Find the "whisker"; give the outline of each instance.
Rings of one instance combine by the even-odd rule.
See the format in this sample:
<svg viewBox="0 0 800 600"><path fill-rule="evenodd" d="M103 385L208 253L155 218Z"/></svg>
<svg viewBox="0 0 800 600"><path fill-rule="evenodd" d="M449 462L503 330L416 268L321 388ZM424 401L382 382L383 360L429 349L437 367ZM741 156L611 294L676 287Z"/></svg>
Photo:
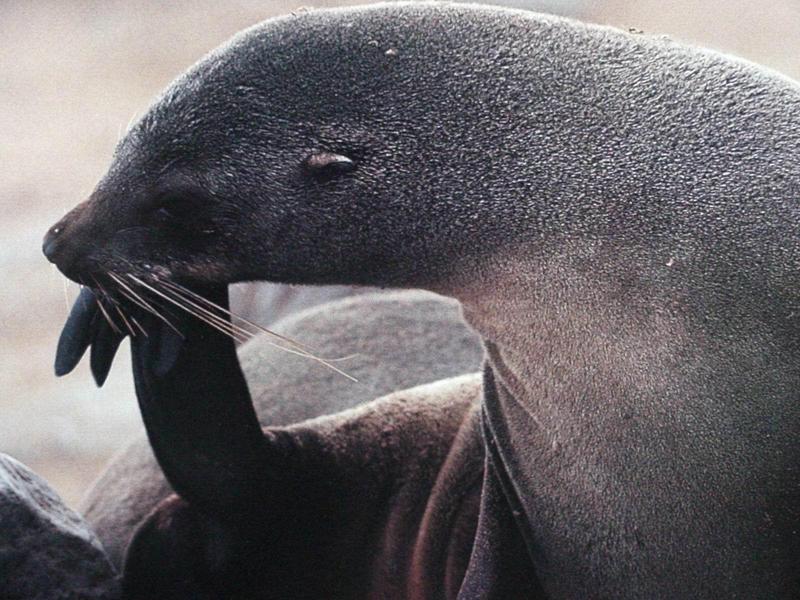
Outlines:
<svg viewBox="0 0 800 600"><path fill-rule="evenodd" d="M136 333L130 322L121 307L119 302L112 296L106 291L100 283L96 281L97 285L100 290L104 295L106 299L110 301L122 320L131 336L132 337L136 337Z"/></svg>
<svg viewBox="0 0 800 600"><path fill-rule="evenodd" d="M63 284L64 296L67 315L70 311L69 301L69 298L67 284L66 278L62 280Z"/></svg>
<svg viewBox="0 0 800 600"><path fill-rule="evenodd" d="M170 298L171 302L199 320L208 324L229 337L240 343L244 343L252 337L251 333L241 328L236 327L229 321L221 317L199 307L195 309L183 303L183 299L179 298Z"/></svg>
<svg viewBox="0 0 800 600"><path fill-rule="evenodd" d="M361 353L354 353L339 357L321 357L321 359L325 361L330 363L339 362L343 362L347 361L352 360L361 356Z"/></svg>
<svg viewBox="0 0 800 600"><path fill-rule="evenodd" d="M228 334L236 340L241 343L248 341L253 335L252 333L209 311L197 306L193 307L185 304L180 304L187 302L183 299L178 297L173 299L176 305L181 306L181 308L190 314L209 324L215 324L225 329Z"/></svg>
<svg viewBox="0 0 800 600"><path fill-rule="evenodd" d="M154 310L146 303L142 300L136 295L132 294L128 289L121 287L118 291L126 298L145 310L149 312L154 312ZM116 278L113 274L109 273L108 275L116 280ZM123 282L118 282L119 285Z"/></svg>
<svg viewBox="0 0 800 600"><path fill-rule="evenodd" d="M275 343L267 341L267 343L283 351L313 360L336 372L352 381L357 382L358 380L344 371L338 368L325 359L319 357L313 354L301 347L295 342L285 337L270 331L246 319L233 315L230 311L175 283L162 280L161 283L173 288L173 291L182 290L199 300L203 300L208 305L212 306L230 316L238 318L243 322L257 329L288 343L292 344L296 348L288 348ZM186 310L185 306L130 273L129 278L169 301ZM187 298L182 298L182 301L188 302ZM220 318L217 314L213 316ZM249 331L248 335L253 335ZM231 323L230 320L225 323ZM206 312L210 312L206 308Z"/></svg>
<svg viewBox="0 0 800 600"><path fill-rule="evenodd" d="M122 336L122 331L118 327L115 321L111 317L107 311L103 304L103 299L108 299L108 295L96 279L93 276L92 279L100 292L100 294L97 298L97 304L107 322L114 331Z"/></svg>
<svg viewBox="0 0 800 600"><path fill-rule="evenodd" d="M131 315L130 319L137 327L146 338L150 338L146 331L138 321Z"/></svg>
<svg viewBox="0 0 800 600"><path fill-rule="evenodd" d="M106 299L113 303L118 304L117 300L109 293L95 277L92 278L95 284L95 289L100 291Z"/></svg>
<svg viewBox="0 0 800 600"><path fill-rule="evenodd" d="M234 323L226 318L213 312L207 308L205 308L193 302L189 299L183 296L175 289L165 290L164 291L175 295L176 301L187 303L216 320L234 328L246 335L248 339L254 335L254 333ZM267 343L284 351L306 357L311 357L311 354L305 350L299 350L285 347L275 343L267 341ZM214 302L206 301L209 305L220 310L225 310ZM167 283L165 280L159 283Z"/></svg>
<svg viewBox="0 0 800 600"><path fill-rule="evenodd" d="M352 358L358 354L349 355L344 357L330 358L320 357L313 351L304 346L298 342L268 329L228 310L177 283L165 280L159 282L172 288L176 293L183 292L232 317L239 320L257 330L265 333L294 347L295 348L287 348L276 343L265 341L270 345L286 352L314 360L334 371L341 374L351 380L357 382L356 378L330 364L332 362L338 362Z"/></svg>
<svg viewBox="0 0 800 600"><path fill-rule="evenodd" d="M245 337L241 334L234 331L199 314L190 312L194 316L203 322L225 335L240 343L248 340L250 337Z"/></svg>
<svg viewBox="0 0 800 600"><path fill-rule="evenodd" d="M155 294L171 303L232 338L239 341L246 341L252 335L247 332L239 333L230 322L223 320L213 314L210 316L220 319L221 323L217 323L202 314L192 310L184 304L170 297L143 281L130 274L127 276L137 283ZM236 338L237 332L242 339Z"/></svg>
<svg viewBox="0 0 800 600"><path fill-rule="evenodd" d="M188 304L190 306L223 324L232 328L248 338L252 337L253 333L220 315L218 315L210 310L197 304L191 300L180 295L177 291L164 289L163 292L168 292L173 295L174 300ZM185 307L184 307L183 309L196 314Z"/></svg>
<svg viewBox="0 0 800 600"><path fill-rule="evenodd" d="M141 307L148 311L161 320L177 333L180 337L185 339L182 333L164 316L156 310L145 300L131 289L122 279L112 272L108 272L108 275L118 283L122 289L120 290L123 294L127 290L126 298L127 297Z"/></svg>
<svg viewBox="0 0 800 600"><path fill-rule="evenodd" d="M201 321L207 324L218 331L238 342L242 343L246 341L251 337L250 333L243 330L236 329L230 322L210 313L206 314L196 311L174 299L166 298L166 299Z"/></svg>
<svg viewBox="0 0 800 600"><path fill-rule="evenodd" d="M298 355L313 358L327 362L341 362L360 356L359 352L341 357L330 358L326 357L320 357L315 351L304 345L292 339L277 333L232 312L194 292L176 283L166 280L160 280L159 283L167 286L184 301L189 302L194 306L200 307L190 301L188 298L179 296L181 293L190 294L199 301L203 301L209 306L229 315L232 319L236 319L253 328L293 346L294 348L286 348L278 344L272 344L273 346ZM252 337L252 332L239 327L242 331L246 331ZM210 312L207 308L202 310Z"/></svg>
<svg viewBox="0 0 800 600"><path fill-rule="evenodd" d="M119 292L124 297L148 312L152 312L152 310L146 305L141 302L124 289L120 289Z"/></svg>
<svg viewBox="0 0 800 600"><path fill-rule="evenodd" d="M104 317L112 329L121 336L122 332L111 318L106 309L103 305L102 298L97 298L97 304Z"/></svg>
<svg viewBox="0 0 800 600"><path fill-rule="evenodd" d="M313 350L296 341L277 333L232 312L224 308L191 290L174 282L164 280L162 283L178 291L185 293L226 314L233 319L237 319L254 328L286 343L293 347L299 351L314 354Z"/></svg>
<svg viewBox="0 0 800 600"><path fill-rule="evenodd" d="M120 307L116 302L114 307L119 315L123 321L127 329L132 337L136 337L136 333L129 321Z"/></svg>
<svg viewBox="0 0 800 600"><path fill-rule="evenodd" d="M124 133L127 134L130 130L138 114L138 111L135 111L130 118L126 126L125 131Z"/></svg>

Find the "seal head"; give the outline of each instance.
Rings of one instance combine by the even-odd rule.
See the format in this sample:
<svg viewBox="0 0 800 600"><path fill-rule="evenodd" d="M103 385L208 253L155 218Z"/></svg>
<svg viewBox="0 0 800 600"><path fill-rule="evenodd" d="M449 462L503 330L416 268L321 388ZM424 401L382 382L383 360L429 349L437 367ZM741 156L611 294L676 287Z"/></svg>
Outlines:
<svg viewBox="0 0 800 600"><path fill-rule="evenodd" d="M437 261L473 249L464 233L474 216L460 218L461 186L451 182L493 170L486 149L475 144L472 130L493 107L481 105L483 98L462 97L456 110L447 92L436 98L419 91L437 89L442 73L477 80L469 55L449 29L452 20L482 36L499 35L507 25L501 15L466 9L457 11L408 6L390 9L408 17L410 25L399 29L375 10L329 11L273 20L245 31L180 77L121 141L110 169L88 201L77 207L47 233L44 252L69 278L103 277L105 272L146 274L149 269L164 277L209 283L262 279L288 282L400 284L431 278ZM415 72L421 62L440 65L435 72ZM437 206L449 205L446 215Z"/></svg>

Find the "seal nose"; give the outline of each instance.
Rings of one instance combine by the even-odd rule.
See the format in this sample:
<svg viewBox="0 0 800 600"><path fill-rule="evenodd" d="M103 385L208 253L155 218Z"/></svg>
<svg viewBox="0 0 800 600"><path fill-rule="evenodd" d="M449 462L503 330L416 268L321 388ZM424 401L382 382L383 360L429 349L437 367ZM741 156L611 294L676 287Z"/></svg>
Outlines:
<svg viewBox="0 0 800 600"><path fill-rule="evenodd" d="M59 245L59 237L63 230L63 228L59 223L46 232L43 241L42 250L47 259L51 262L55 264Z"/></svg>
<svg viewBox="0 0 800 600"><path fill-rule="evenodd" d="M46 258L57 266L63 273L69 277L66 271L71 270L80 252L81 242L86 236L85 230L86 210L87 202L83 202L65 215L46 232L42 244L42 250Z"/></svg>
<svg viewBox="0 0 800 600"><path fill-rule="evenodd" d="M57 267L60 272L73 281L81 282L81 278L90 269L95 267L91 261L97 235L97 231L92 222L92 213L90 200L86 200L74 208L48 229L42 241L42 251L46 258Z"/></svg>

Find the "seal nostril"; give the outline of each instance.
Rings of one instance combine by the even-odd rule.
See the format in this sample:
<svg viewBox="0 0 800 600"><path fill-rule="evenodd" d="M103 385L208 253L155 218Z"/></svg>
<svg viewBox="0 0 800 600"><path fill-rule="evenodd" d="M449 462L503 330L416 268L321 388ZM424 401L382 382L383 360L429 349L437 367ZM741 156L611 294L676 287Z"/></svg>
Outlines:
<svg viewBox="0 0 800 600"><path fill-rule="evenodd" d="M47 259L54 263L59 246L59 235L63 230L63 226L58 225L51 228L44 237L43 241L42 250Z"/></svg>

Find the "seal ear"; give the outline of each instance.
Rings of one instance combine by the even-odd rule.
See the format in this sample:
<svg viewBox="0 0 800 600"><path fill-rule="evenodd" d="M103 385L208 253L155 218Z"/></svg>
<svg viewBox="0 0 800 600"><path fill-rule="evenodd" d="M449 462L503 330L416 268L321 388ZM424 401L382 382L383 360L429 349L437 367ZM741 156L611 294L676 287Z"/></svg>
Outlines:
<svg viewBox="0 0 800 600"><path fill-rule="evenodd" d="M304 161L303 165L306 171L315 176L320 177L329 177L340 174L351 172L355 169L355 162L345 155L327 152L319 152L310 154Z"/></svg>

